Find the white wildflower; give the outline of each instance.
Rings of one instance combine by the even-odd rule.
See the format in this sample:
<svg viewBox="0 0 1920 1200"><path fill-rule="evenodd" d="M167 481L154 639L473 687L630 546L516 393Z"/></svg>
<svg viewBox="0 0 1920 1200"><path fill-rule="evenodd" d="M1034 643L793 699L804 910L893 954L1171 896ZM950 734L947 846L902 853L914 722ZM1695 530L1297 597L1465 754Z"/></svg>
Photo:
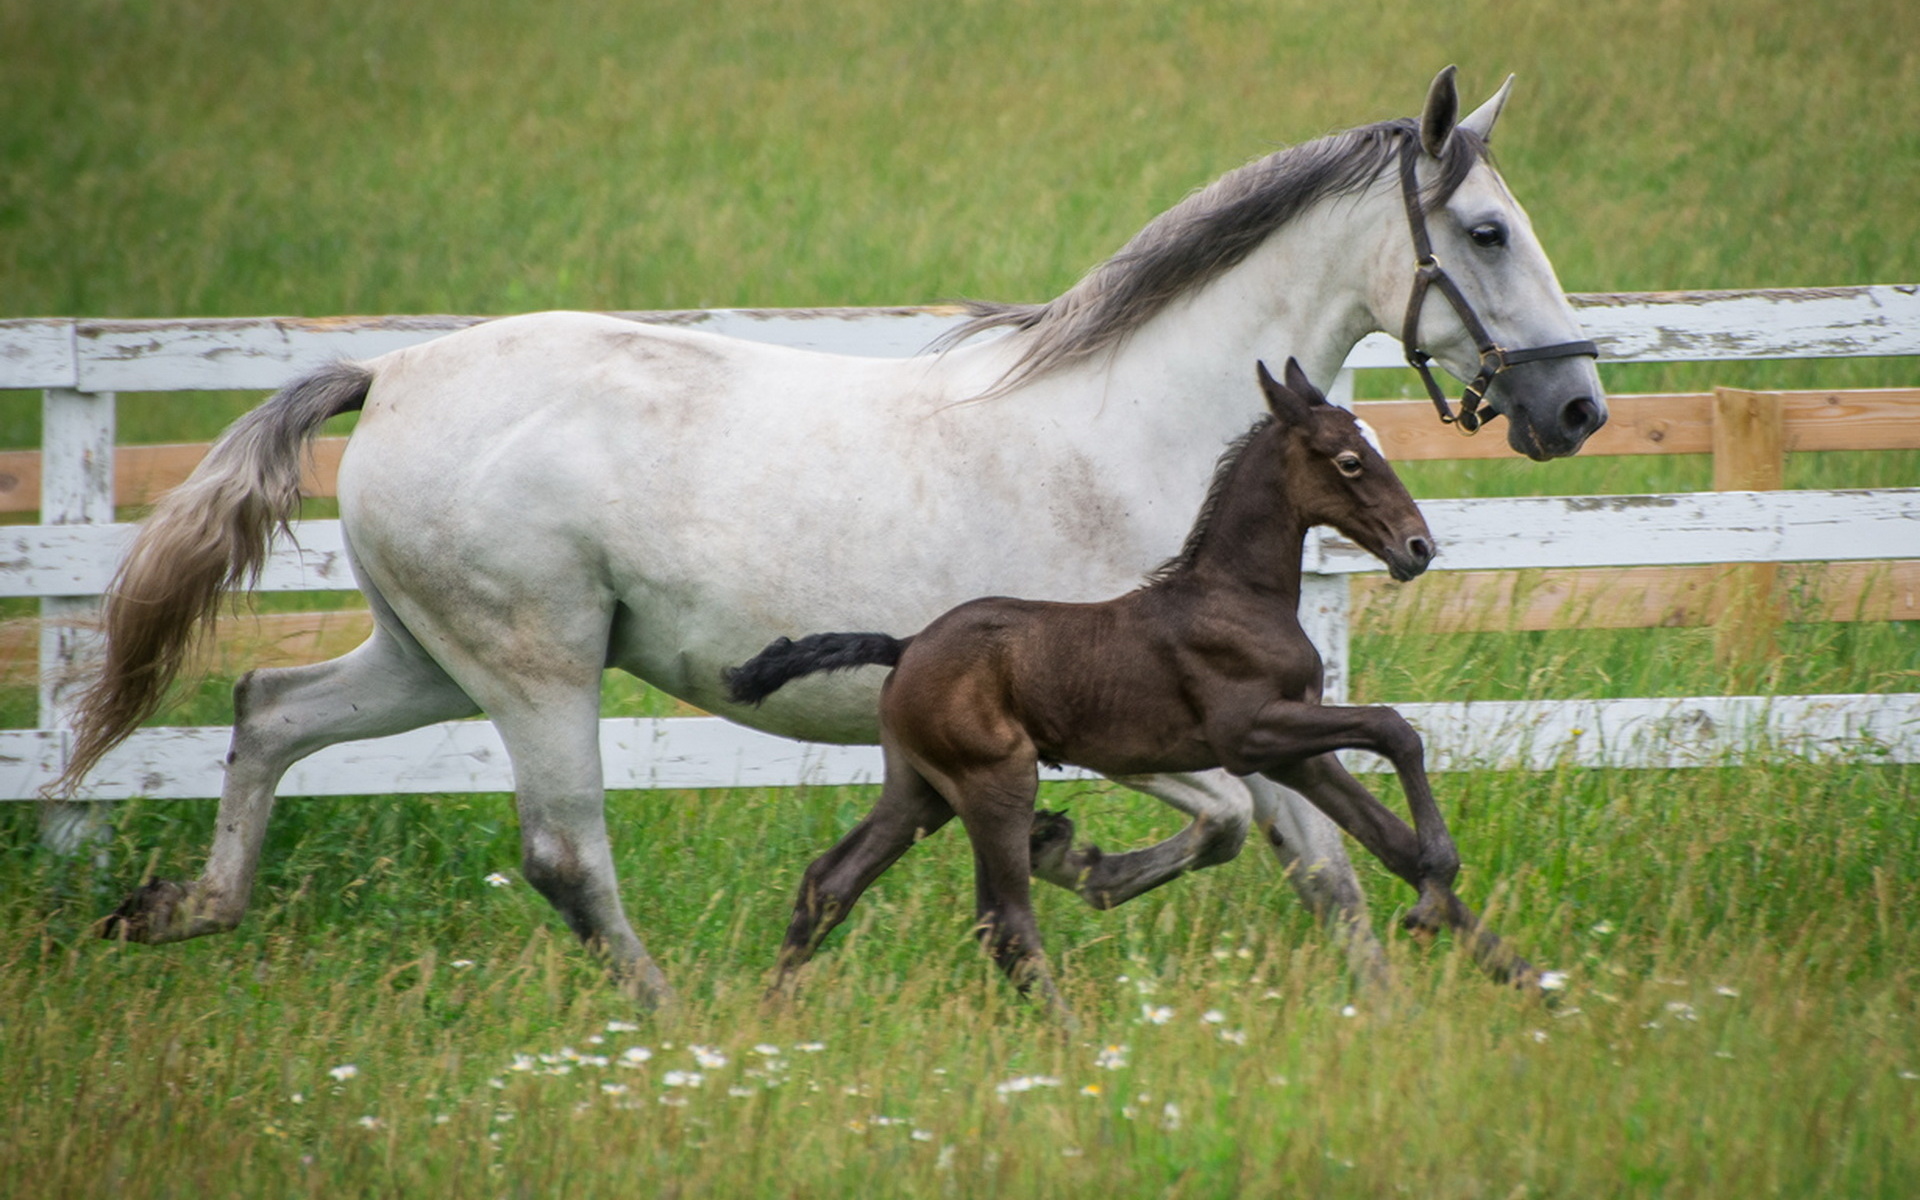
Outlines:
<svg viewBox="0 0 1920 1200"><path fill-rule="evenodd" d="M1226 1020L1226 1016L1221 1010L1215 1009L1211 1009L1202 1014L1201 1020L1206 1023L1211 1024L1222 1024Z"/></svg>
<svg viewBox="0 0 1920 1200"><path fill-rule="evenodd" d="M342 1064L329 1069L328 1074L337 1081L345 1081L356 1077L359 1072L357 1066L353 1064Z"/></svg>
<svg viewBox="0 0 1920 1200"><path fill-rule="evenodd" d="M1142 1020L1155 1025L1165 1025L1174 1017L1174 1010L1170 1007L1162 1006L1142 1005Z"/></svg>
<svg viewBox="0 0 1920 1200"><path fill-rule="evenodd" d="M1043 1075L1032 1075L1030 1076L1019 1076L996 1085L996 1092L1002 1097L1043 1087L1051 1088L1059 1086L1061 1081L1057 1078Z"/></svg>
<svg viewBox="0 0 1920 1200"><path fill-rule="evenodd" d="M500 888L510 886L512 881L509 877L499 872L493 872L486 876L483 881L488 885L495 888Z"/></svg>
<svg viewBox="0 0 1920 1200"><path fill-rule="evenodd" d="M637 1066L650 1060L653 1056L652 1050L644 1046L631 1046L621 1053L619 1060L622 1066Z"/></svg>
<svg viewBox="0 0 1920 1200"><path fill-rule="evenodd" d="M704 1083L704 1075L698 1072L671 1070L662 1075L662 1085L667 1088L698 1088Z"/></svg>
<svg viewBox="0 0 1920 1200"><path fill-rule="evenodd" d="M638 1032L639 1026L634 1023L617 1020L607 1022L605 1029L606 1033L629 1033Z"/></svg>
<svg viewBox="0 0 1920 1200"><path fill-rule="evenodd" d="M374 1130L379 1128L383 1125L381 1121L377 1116L369 1115L365 1115L357 1119L356 1123L361 1127L370 1130Z"/></svg>
<svg viewBox="0 0 1920 1200"><path fill-rule="evenodd" d="M1568 974L1563 971L1546 971L1541 974L1537 985L1544 991L1558 991L1563 990L1567 987L1569 980Z"/></svg>
<svg viewBox="0 0 1920 1200"><path fill-rule="evenodd" d="M1105 1045L1096 1055L1094 1065L1100 1069L1118 1070L1126 1067L1129 1048L1126 1044L1115 1044Z"/></svg>
<svg viewBox="0 0 1920 1200"><path fill-rule="evenodd" d="M689 1049L699 1066L707 1070L715 1070L723 1068L728 1064L728 1058L721 1052L710 1047L699 1045L690 1045Z"/></svg>

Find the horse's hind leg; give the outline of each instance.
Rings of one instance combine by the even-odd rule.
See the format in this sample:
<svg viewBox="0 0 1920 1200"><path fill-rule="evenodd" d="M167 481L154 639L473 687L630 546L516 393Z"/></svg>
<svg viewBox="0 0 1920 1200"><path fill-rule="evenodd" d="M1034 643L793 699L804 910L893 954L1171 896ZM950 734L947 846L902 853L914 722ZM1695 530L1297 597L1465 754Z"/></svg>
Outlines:
<svg viewBox="0 0 1920 1200"><path fill-rule="evenodd" d="M296 668L253 670L234 686L235 721L212 847L203 874L188 884L152 880L127 899L102 925L103 936L147 943L168 942L235 929L247 909L278 782L292 763L330 744L403 732L429 723L474 714L476 706L454 682L403 635L379 626L367 643L339 659Z"/></svg>
<svg viewBox="0 0 1920 1200"><path fill-rule="evenodd" d="M774 993L783 990L791 975L812 957L823 938L846 917L856 901L872 883L919 840L940 829L954 814L950 806L895 748L886 750L886 775L882 793L873 810L835 846L808 866L799 889L790 925L780 951Z"/></svg>
<svg viewBox="0 0 1920 1200"><path fill-rule="evenodd" d="M1073 824L1061 814L1043 813L1034 821L1031 851L1034 877L1074 892L1095 909L1110 909L1190 871L1228 862L1239 853L1252 821L1252 806L1245 784L1222 771L1188 774L1118 777L1114 782L1156 798L1189 815L1193 822L1172 837L1140 850L1106 854L1093 845L1072 846Z"/></svg>
<svg viewBox="0 0 1920 1200"><path fill-rule="evenodd" d="M598 668L568 685L522 679L489 700L486 710L501 735L514 765L516 803L521 831L523 873L589 949L604 957L619 988L647 1009L671 1004L672 990L627 919L620 898L605 817L603 771L599 740L599 674Z"/></svg>

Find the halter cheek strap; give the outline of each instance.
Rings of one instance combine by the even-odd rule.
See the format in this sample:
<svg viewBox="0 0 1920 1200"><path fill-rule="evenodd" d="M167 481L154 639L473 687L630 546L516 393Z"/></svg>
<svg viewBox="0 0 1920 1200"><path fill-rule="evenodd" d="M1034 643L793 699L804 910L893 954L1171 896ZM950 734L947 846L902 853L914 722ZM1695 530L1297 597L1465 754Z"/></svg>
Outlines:
<svg viewBox="0 0 1920 1200"><path fill-rule="evenodd" d="M1449 276L1433 252L1414 170L1419 152L1418 140L1410 135L1404 141L1399 163L1403 195L1416 257L1416 272L1403 325L1402 340L1408 362L1420 375L1443 423L1457 423L1464 433L1472 434L1497 412L1491 409L1482 414L1480 404L1495 378L1510 367L1528 362L1575 356L1599 357L1598 345L1588 339L1520 350L1507 350L1494 342L1456 282ZM1417 333L1420 316L1429 288L1437 288L1457 314L1477 347L1480 363L1478 374L1467 384L1456 416L1429 365L1433 357L1418 347Z"/></svg>

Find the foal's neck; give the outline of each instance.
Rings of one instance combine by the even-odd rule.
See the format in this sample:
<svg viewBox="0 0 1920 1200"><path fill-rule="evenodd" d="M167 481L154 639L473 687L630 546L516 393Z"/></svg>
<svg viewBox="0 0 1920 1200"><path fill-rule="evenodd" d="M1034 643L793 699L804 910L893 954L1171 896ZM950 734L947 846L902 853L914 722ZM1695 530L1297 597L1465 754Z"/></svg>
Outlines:
<svg viewBox="0 0 1920 1200"><path fill-rule="evenodd" d="M1303 544L1309 524L1289 486L1283 447L1277 444L1287 433L1275 423L1259 429L1224 466L1177 563L1163 577L1169 581L1184 577L1213 590L1227 590L1297 609L1301 588Z"/></svg>

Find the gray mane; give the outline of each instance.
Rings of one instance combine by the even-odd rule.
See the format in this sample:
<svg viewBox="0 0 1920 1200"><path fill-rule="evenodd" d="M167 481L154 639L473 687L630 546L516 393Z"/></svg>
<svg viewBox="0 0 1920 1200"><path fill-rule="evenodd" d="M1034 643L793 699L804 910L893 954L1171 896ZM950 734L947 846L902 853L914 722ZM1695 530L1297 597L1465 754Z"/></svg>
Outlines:
<svg viewBox="0 0 1920 1200"><path fill-rule="evenodd" d="M935 344L942 351L989 330L1009 328L1025 339L1019 358L987 395L998 394L1021 382L1116 345L1176 299L1239 264L1271 234L1320 201L1359 192L1392 165L1404 138L1420 137L1416 120L1400 119L1356 128L1271 154L1228 173L1155 218L1110 259L1091 270L1071 290L1044 304L967 303L972 318ZM1485 142L1470 130L1456 126L1447 142L1442 170L1427 188L1428 208L1450 196L1476 164L1488 157Z"/></svg>

